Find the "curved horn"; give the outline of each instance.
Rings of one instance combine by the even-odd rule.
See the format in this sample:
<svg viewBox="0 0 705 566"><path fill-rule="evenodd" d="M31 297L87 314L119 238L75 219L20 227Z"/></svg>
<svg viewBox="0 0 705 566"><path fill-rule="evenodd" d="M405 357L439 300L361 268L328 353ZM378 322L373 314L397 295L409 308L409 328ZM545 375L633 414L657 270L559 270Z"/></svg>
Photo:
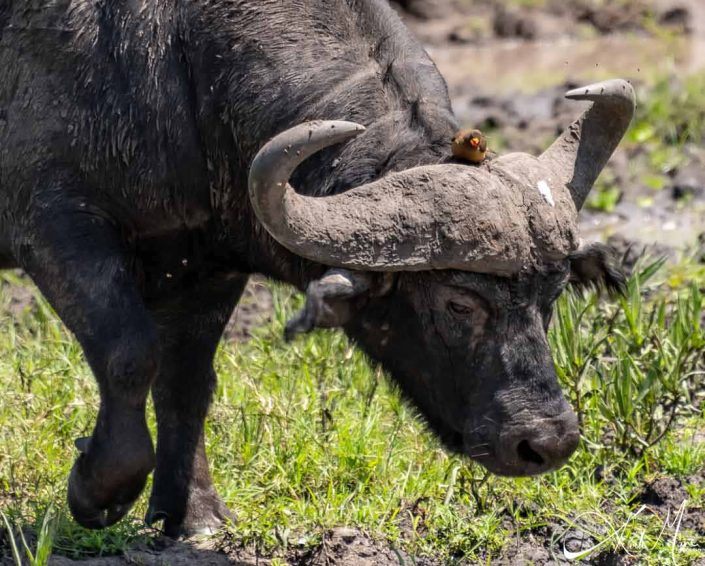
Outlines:
<svg viewBox="0 0 705 566"><path fill-rule="evenodd" d="M593 105L577 120L541 155L540 160L548 164L559 176L560 182L568 187L578 210L581 208L595 181L624 135L633 117L636 105L634 90L628 82L620 79L615 79L572 90L565 95L567 99L592 101Z"/></svg>
<svg viewBox="0 0 705 566"><path fill-rule="evenodd" d="M385 200L378 197L385 195L385 191L376 191L378 182L360 186L341 194L322 197L314 197L298 194L288 181L299 164L315 153L329 146L350 140L366 130L362 125L343 121L314 121L295 126L273 138L259 151L251 166L249 176L249 194L255 214L272 237L293 253L332 267L378 271L402 269L420 269L428 266L429 256L428 250L416 250L413 245L403 251L397 249L398 239L405 239L408 222L399 222L400 218L387 208ZM413 215L416 209L411 204L410 210ZM423 207L428 203L416 203Z"/></svg>
<svg viewBox="0 0 705 566"><path fill-rule="evenodd" d="M350 140L366 130L363 125L344 121L314 121L298 125L276 136L261 148L252 163L249 174L249 194L255 213L260 221L274 238L285 247L298 254L308 257L320 255L317 249L324 242L314 243L302 239L302 235L297 229L296 224L290 222L290 212L297 209L295 203L302 198L287 182L299 164L315 153L327 147Z"/></svg>
<svg viewBox="0 0 705 566"><path fill-rule="evenodd" d="M249 179L249 194L255 213L265 229L282 245L295 254L332 267L369 271L407 271L437 269L456 269L509 275L530 264L538 250L564 257L572 250L572 222L566 222L561 207L547 204L538 193L523 191L522 181L481 168L457 164L426 165L388 174L381 178L334 195L314 197L297 193L288 181L298 164L321 148L353 138L365 129L351 122L313 122L299 125L278 135L262 148L252 163ZM564 189L565 201L571 198Z"/></svg>

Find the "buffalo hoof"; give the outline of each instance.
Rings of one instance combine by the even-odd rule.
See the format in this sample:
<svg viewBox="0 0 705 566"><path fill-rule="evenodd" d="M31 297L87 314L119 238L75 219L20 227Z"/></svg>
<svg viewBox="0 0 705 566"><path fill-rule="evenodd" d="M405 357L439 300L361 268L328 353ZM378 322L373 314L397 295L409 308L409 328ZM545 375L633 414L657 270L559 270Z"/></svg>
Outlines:
<svg viewBox="0 0 705 566"><path fill-rule="evenodd" d="M186 511L180 511L174 507L174 501L164 497L160 505L160 498L152 496L145 519L146 524L153 527L157 522L162 522L162 533L173 538L187 538L198 535L211 535L218 531L225 521L234 521L234 516L213 489L207 490L193 490L189 496Z"/></svg>
<svg viewBox="0 0 705 566"><path fill-rule="evenodd" d="M114 451L96 448L93 443L84 439L80 439L75 443L82 453L75 462L69 477L68 492L68 503L72 515L77 522L84 527L92 529L101 529L112 525L127 514L144 488L149 474L154 467L154 454L151 441L141 451L130 451L128 456L125 451Z"/></svg>

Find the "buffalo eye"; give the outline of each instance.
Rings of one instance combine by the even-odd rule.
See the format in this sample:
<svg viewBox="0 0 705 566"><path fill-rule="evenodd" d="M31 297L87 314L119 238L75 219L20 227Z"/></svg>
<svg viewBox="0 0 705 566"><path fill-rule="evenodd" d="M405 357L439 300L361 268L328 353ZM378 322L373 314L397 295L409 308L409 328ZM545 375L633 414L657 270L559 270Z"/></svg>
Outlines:
<svg viewBox="0 0 705 566"><path fill-rule="evenodd" d="M453 293L446 301L446 307L449 312L458 318L466 319L471 318L480 318L485 319L487 316L487 305L483 298L464 288L462 291Z"/></svg>
<svg viewBox="0 0 705 566"><path fill-rule="evenodd" d="M458 316L469 316L473 314L477 309L467 304L460 303L455 301L450 301L448 304L448 309L454 314Z"/></svg>
<svg viewBox="0 0 705 566"><path fill-rule="evenodd" d="M477 338L487 331L487 323L493 315L492 305L483 295L470 289L465 285L451 285L440 285L433 290L431 297L435 306L434 311L439 317L437 326L445 334L447 340L464 340L467 346L467 340Z"/></svg>

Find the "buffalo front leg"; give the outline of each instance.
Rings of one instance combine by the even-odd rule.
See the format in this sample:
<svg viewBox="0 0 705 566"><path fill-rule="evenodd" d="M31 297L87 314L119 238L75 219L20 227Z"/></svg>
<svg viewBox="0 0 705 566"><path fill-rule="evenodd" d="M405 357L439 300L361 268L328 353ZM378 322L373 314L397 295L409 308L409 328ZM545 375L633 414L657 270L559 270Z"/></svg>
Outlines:
<svg viewBox="0 0 705 566"><path fill-rule="evenodd" d="M146 522L150 525L162 520L165 534L175 537L214 532L230 514L213 487L205 451L204 424L216 382L216 377L212 364L217 345L231 313L244 288L248 277L239 275L203 283L175 300L154 306L153 311L159 323L161 343L163 347L159 373L152 390L158 426L157 445L157 462Z"/></svg>
<svg viewBox="0 0 705 566"><path fill-rule="evenodd" d="M102 528L113 524L125 515L141 492L154 465L154 450L145 419L145 404L150 385L156 374L159 356L156 326L144 305L126 261L118 234L104 215L84 210L67 210L64 203L57 199L35 211L32 224L19 241L15 255L66 325L78 339L99 386L100 404L96 423L91 436L77 440L76 445L80 452L69 477L68 501L71 512L78 523L89 528Z"/></svg>

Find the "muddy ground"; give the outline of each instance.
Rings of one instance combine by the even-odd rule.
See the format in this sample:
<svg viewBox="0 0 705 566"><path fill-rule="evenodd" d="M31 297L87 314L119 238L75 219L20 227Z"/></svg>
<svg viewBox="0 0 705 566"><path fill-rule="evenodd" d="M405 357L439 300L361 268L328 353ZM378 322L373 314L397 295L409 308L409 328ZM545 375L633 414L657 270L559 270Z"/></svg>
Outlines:
<svg viewBox="0 0 705 566"><path fill-rule="evenodd" d="M443 562L427 557L411 557L401 550L356 529L341 527L324 532L322 543L312 549L292 549L275 557L261 555L252 548L242 548L226 539L197 539L186 542L164 538L154 538L149 546L138 546L127 551L124 555L73 560L67 557L55 556L50 559L51 566L187 566L192 565L215 566L268 566L283 561L292 566L442 566ZM550 524L514 537L508 542L501 556L491 558L492 566L558 566L577 563L566 558L563 549L573 553L593 547L597 542L587 534L579 530L567 531L558 524ZM692 529L705 536L705 510L696 508L683 508L682 504L688 498L685 486L690 484L705 485L705 472L683 481L670 478L657 479L645 486L635 503L641 508L641 513L655 514L672 526L679 520L682 528ZM613 552L598 552L589 559L578 563L600 566L636 566L637 562ZM513 532L511 519L507 517L503 526L507 531ZM0 566L12 566L10 558L0 559ZM476 563L461 560L455 564L469 566ZM705 566L705 558L694 565ZM478 564L489 563L483 559Z"/></svg>
<svg viewBox="0 0 705 566"><path fill-rule="evenodd" d="M409 25L422 38L448 82L454 108L462 124L501 131L503 149L536 152L542 143L569 124L579 112L576 105L562 100L565 90L607 76L622 76L637 82L656 73L671 72L674 77L705 68L705 2L631 2L622 11L605 2L598 10L590 1L546 1L541 9L518 8L507 10L492 2L470 2L462 0L403 0ZM611 241L625 250L648 249L672 255L698 246L698 236L705 231L705 147L686 146L684 164L668 172L668 185L657 193L645 186L642 178L646 157L639 149L619 150L608 168L622 194L616 208L610 213L585 211L582 216L583 233L590 237ZM156 538L150 548L133 548L122 556L95 558L78 561L56 555L50 563L57 566L188 565L192 564L253 566L271 564L272 557L261 556L253 549L211 540L180 542ZM437 565L433 559L410 556L360 531L343 527L326 532L320 545L312 551L292 550L279 558L293 565L348 566ZM511 539L500 558L490 561L494 566L547 566L567 563L561 547L551 542L559 538L572 553L595 544L584 532L565 533L560 525L550 525ZM246 340L252 329L271 320L272 296L262 279L253 279L225 334L228 340ZM664 478L644 487L640 501L646 512L670 519L677 514L686 496L683 482ZM705 534L705 509L687 509L682 525ZM594 556L584 563L606 566L634 564L626 557L608 553ZM683 37L680 41L663 43L643 22L649 22ZM31 304L31 295L19 288L13 303L19 311ZM705 484L705 475L690 479L690 483ZM0 559L0 565L11 564L10 558ZM652 201L651 206L642 206L646 197ZM505 526L512 531L510 518ZM705 566L705 558L696 564Z"/></svg>

